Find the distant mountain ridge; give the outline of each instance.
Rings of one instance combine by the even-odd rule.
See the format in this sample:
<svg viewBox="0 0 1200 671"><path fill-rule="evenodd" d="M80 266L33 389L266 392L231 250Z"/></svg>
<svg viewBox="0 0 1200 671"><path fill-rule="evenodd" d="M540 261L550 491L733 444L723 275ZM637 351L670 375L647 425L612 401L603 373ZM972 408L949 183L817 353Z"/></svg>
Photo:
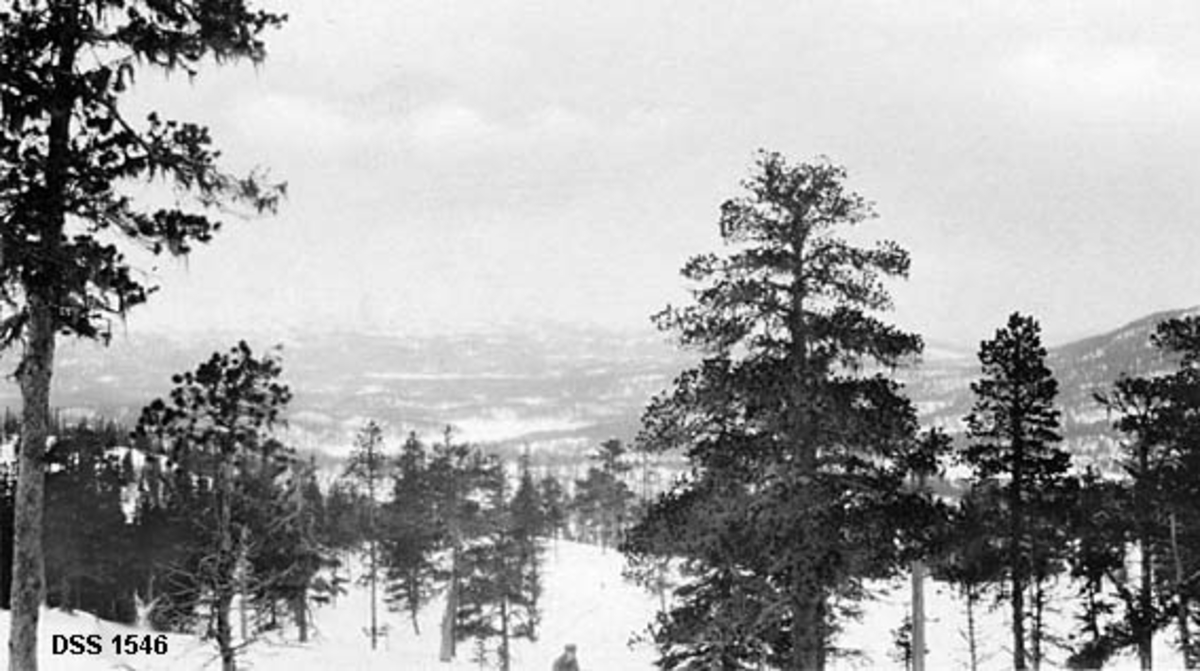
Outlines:
<svg viewBox="0 0 1200 671"><path fill-rule="evenodd" d="M1197 307L1153 313L1108 332L1047 348L1047 363L1059 383L1058 407L1062 410L1062 432L1067 449L1082 458L1105 468L1111 467L1118 437L1112 426L1112 419L1095 399L1095 394L1108 390L1121 375L1149 375L1168 371L1173 364L1150 344L1150 337L1159 323L1170 318L1198 314ZM963 419L969 412L974 401L969 384L980 376L978 359L973 356L964 359L948 358L928 359L915 369L903 371L900 376L917 407L923 424L939 426L951 431L965 430Z"/></svg>
<svg viewBox="0 0 1200 671"><path fill-rule="evenodd" d="M289 412L289 439L298 446L337 455L348 452L354 431L368 419L380 420L396 438L410 430L432 437L451 424L460 438L512 451L526 448L567 459L611 436L628 440L636 433L641 413L650 397L668 388L676 375L698 357L676 349L663 334L553 325L539 325L436 336L343 332L293 333L279 338L247 337L257 352L281 341L285 380L296 394ZM171 335L138 333L115 337L111 347L67 341L60 346L53 400L66 416L105 417L132 424L145 403L169 392L171 374L192 369L213 352L234 346L238 338L228 334ZM1170 365L1148 343L1156 323L1197 309L1158 312L1111 331L1050 348L1048 362L1059 381L1064 435L1069 449L1082 457L1108 463L1116 443L1110 420L1093 397L1124 373L1143 374L1166 370ZM924 423L959 431L973 401L969 387L980 371L975 355L952 345L934 344L918 364L898 372ZM0 384L0 403L16 410L21 403L14 384ZM5 355L0 366L13 366L12 355Z"/></svg>

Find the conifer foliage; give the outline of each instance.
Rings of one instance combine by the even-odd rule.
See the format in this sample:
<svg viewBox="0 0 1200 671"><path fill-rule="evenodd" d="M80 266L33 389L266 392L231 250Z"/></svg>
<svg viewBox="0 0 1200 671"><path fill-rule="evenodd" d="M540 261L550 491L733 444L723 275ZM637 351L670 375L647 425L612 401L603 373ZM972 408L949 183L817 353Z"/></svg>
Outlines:
<svg viewBox="0 0 1200 671"><path fill-rule="evenodd" d="M187 254L195 244L208 242L220 225L206 213L217 206L239 203L260 211L274 207L280 192L257 176L235 177L220 170L208 130L197 124L166 119L152 113L144 120L128 118L119 105L137 67L196 73L203 59L261 61L266 53L260 34L284 21L282 16L255 10L244 0L213 2L193 0L14 0L0 9L0 345L24 344L16 375L23 402L23 431L16 497L10 669L37 671L37 613L43 597L42 554L43 455L50 426L50 391L56 340L59 334L91 338L107 338L109 318L145 301L152 290L130 266L116 242L144 247L154 253ZM160 209L142 206L120 191L129 181L163 178L194 202Z"/></svg>
<svg viewBox="0 0 1200 671"><path fill-rule="evenodd" d="M1097 395L1097 399L1114 417L1114 427L1124 435L1121 451L1124 478L1116 483L1093 482L1083 490L1078 509L1083 546L1078 571L1088 577L1084 615L1088 637L1074 657L1079 663L1102 662L1123 649L1136 648L1142 669L1151 669L1153 640L1156 632L1173 623L1187 669L1200 666L1200 656L1193 635L1200 569L1200 519L1195 502L1200 494L1200 456L1195 449L1200 433L1200 318L1193 316L1166 320L1158 325L1150 341L1176 368L1158 375L1120 377L1110 390ZM1137 547L1137 570L1127 571L1129 547ZM1103 625L1100 615L1116 611L1118 618ZM1106 583L1115 598L1103 598Z"/></svg>
<svg viewBox="0 0 1200 671"><path fill-rule="evenodd" d="M195 476L194 487L209 493L196 502L205 505L201 521L210 542L194 563L197 592L208 601L209 631L219 647L223 671L233 671L236 667L231 611L234 595L247 592L244 565L256 543L261 547L275 521L262 518L263 501L274 498L273 483L291 459L290 451L273 438L272 431L282 420L281 414L292 395L288 387L277 381L282 367L274 356L256 357L244 341L226 353L216 353L194 371L176 375L169 400L157 399L144 408L136 431L179 465L183 474Z"/></svg>
<svg viewBox="0 0 1200 671"><path fill-rule="evenodd" d="M383 508L381 559L386 580L385 597L390 607L408 613L414 632L420 634L418 619L419 612L434 596L440 571L435 553L445 544L445 530L438 525L434 516L435 503L428 475L429 469L427 448L415 433L410 433L402 446L393 471L392 498Z"/></svg>
<svg viewBox="0 0 1200 671"><path fill-rule="evenodd" d="M644 415L639 446L651 450L682 449L692 465L691 477L651 505L624 545L628 555L682 556L686 583L676 591L676 605L662 616L652 632L662 654L659 664L668 669L754 668L763 664L806 671L824 668L841 613L834 603L860 598L863 578L888 574L900 566L906 516L921 503L904 490L905 455L915 449L916 415L893 381L874 371L899 364L922 347L920 339L882 322L875 314L891 306L882 280L907 275L908 253L889 241L865 249L846 241L841 231L875 216L870 203L845 187L846 171L827 162L792 164L778 154L762 152L741 196L721 206L720 233L730 253L694 256L681 272L695 284L693 305L662 311L656 323L707 356L700 365L680 375L672 392L654 399Z"/></svg>
<svg viewBox="0 0 1200 671"><path fill-rule="evenodd" d="M1002 530L1006 541L1004 566L1010 586L1013 668L1025 669L1031 660L1027 652L1025 597L1028 589L1034 586L1033 599L1034 632L1033 661L1039 661L1040 606L1043 602L1040 587L1048 573L1046 561L1056 541L1050 511L1056 508L1070 460L1067 452L1059 447L1059 413L1054 404L1058 385L1045 361L1046 351L1042 344L1039 325L1033 318L1014 313L992 339L982 343L979 352L983 376L971 386L977 399L967 421L971 442L961 457L972 469L975 486L995 486L998 478L1003 477Z"/></svg>

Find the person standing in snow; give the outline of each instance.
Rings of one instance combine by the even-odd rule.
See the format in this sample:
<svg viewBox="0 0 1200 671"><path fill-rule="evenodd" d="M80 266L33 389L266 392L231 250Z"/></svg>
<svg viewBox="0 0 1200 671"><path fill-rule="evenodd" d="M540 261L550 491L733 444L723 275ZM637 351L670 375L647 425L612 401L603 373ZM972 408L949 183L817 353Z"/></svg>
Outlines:
<svg viewBox="0 0 1200 671"><path fill-rule="evenodd" d="M576 646L573 644L567 644L562 655L557 658L553 664L552 671L579 671L579 666L576 657Z"/></svg>

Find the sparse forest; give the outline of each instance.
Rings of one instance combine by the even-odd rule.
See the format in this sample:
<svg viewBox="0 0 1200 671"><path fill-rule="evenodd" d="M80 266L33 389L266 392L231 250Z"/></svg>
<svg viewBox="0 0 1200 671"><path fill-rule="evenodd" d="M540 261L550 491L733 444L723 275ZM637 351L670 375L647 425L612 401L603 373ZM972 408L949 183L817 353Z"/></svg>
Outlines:
<svg viewBox="0 0 1200 671"><path fill-rule="evenodd" d="M1200 313L1158 313L1114 334L1048 348L1031 297L968 356L947 355L895 315L901 283L927 259L878 234L877 207L838 163L762 150L715 215L716 250L693 250L680 269L684 296L650 318L680 357L664 365L633 339L609 348L598 324L575 329L556 352L540 322L517 345L465 330L422 350L415 335L379 334L402 320L418 334L424 312L403 295L424 291L482 323L504 321L483 308L524 278L513 267L461 260L456 247L520 258L528 249L490 232L491 216L533 219L551 242L539 199L552 192L586 222L599 202L648 220L689 206L655 193L656 209L601 200L594 191L655 191L671 180L696 180L674 157L637 188L612 187L628 165L601 167L603 131L638 149L679 144L671 127L694 123L692 110L769 89L765 76L696 102L651 103L599 82L613 108L572 112L570 74L547 77L555 98L484 113L471 107L481 90L522 88L477 76L476 91L389 60L388 85L354 78L362 64L345 62L321 84L345 97L335 105L281 88L257 103L232 96L212 121L241 139L279 132L299 169L319 172L343 235L308 266L291 259L293 240L255 251L266 269L235 296L202 285L165 302L183 314L202 303L259 305L283 257L322 284L286 288L288 310L312 312L321 329L265 350L243 334L144 389L156 348L133 354L135 374L108 372L103 348L71 350L74 378L61 377L66 344L119 342L157 290L160 259L185 257L217 240L227 221L278 213L287 191L262 168L230 170L207 125L174 118L134 88L147 74L184 89L219 65L265 63L270 36L290 22L275 3L229 0L10 0L0 3L0 360L15 392L0 427L0 609L7 610L9 671L32 671L112 643L103 668L129 668L181 641L203 641L205 661L226 671L263 666L256 652L362 648L383 666L403 639L433 668L531 669L553 650L555 671L616 667L624 659L578 649L573 636L628 624L604 620L607 603L646 616L622 636L666 671L814 671L877 664L847 632L890 598L906 611L887 627L890 662L921 671L940 641L928 638L927 593L961 609L936 616L959 627L962 669L1098 669L1128 663L1149 671L1169 659L1200 669ZM589 283L584 309L620 302L611 243L579 224L565 239L593 255L522 261L538 279L525 301L555 319L547 287L595 265L613 277ZM417 205L379 217L397 230L358 229L359 204L337 192L363 170L386 173L399 146L413 170L387 186ZM396 300L390 323L345 337L339 320L349 302L368 314L380 295ZM419 286L395 286L390 273L332 276L357 265L361 248L422 277ZM1000 68L1016 82L1087 58L1033 53ZM535 178L491 155L565 136L571 146L551 156L528 151ZM424 211L461 209L463 224L432 237L403 226ZM494 44L465 70L502 62L522 71L538 60L518 48ZM550 580L591 582L601 596L568 612ZM302 9L298 43L319 51L322 26ZM650 234L630 265L661 258L653 237L688 239L673 230ZM412 48L452 61L463 45L437 38ZM582 188L561 177L583 155L598 162ZM1084 74L1034 86L1034 96L1107 77ZM450 275L472 276L481 298L436 285ZM322 630L328 612L354 621L350 639ZM960 199L953 175L926 175L947 201ZM89 633L42 632L48 611ZM399 247L422 249L438 263L410 264ZM302 225L293 236L314 247L329 241ZM540 25L520 46L557 39ZM105 404L77 402L85 386ZM684 48L661 62L695 61ZM308 303L336 302L329 315Z"/></svg>

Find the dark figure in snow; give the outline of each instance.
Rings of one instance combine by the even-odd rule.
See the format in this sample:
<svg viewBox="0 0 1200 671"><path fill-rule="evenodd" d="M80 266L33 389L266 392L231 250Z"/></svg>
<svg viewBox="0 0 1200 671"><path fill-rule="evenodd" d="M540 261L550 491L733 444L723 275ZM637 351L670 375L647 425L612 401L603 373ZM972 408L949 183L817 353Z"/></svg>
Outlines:
<svg viewBox="0 0 1200 671"><path fill-rule="evenodd" d="M576 657L576 647L573 643L565 646L563 654L557 658L552 667L552 671L579 671L579 666Z"/></svg>

